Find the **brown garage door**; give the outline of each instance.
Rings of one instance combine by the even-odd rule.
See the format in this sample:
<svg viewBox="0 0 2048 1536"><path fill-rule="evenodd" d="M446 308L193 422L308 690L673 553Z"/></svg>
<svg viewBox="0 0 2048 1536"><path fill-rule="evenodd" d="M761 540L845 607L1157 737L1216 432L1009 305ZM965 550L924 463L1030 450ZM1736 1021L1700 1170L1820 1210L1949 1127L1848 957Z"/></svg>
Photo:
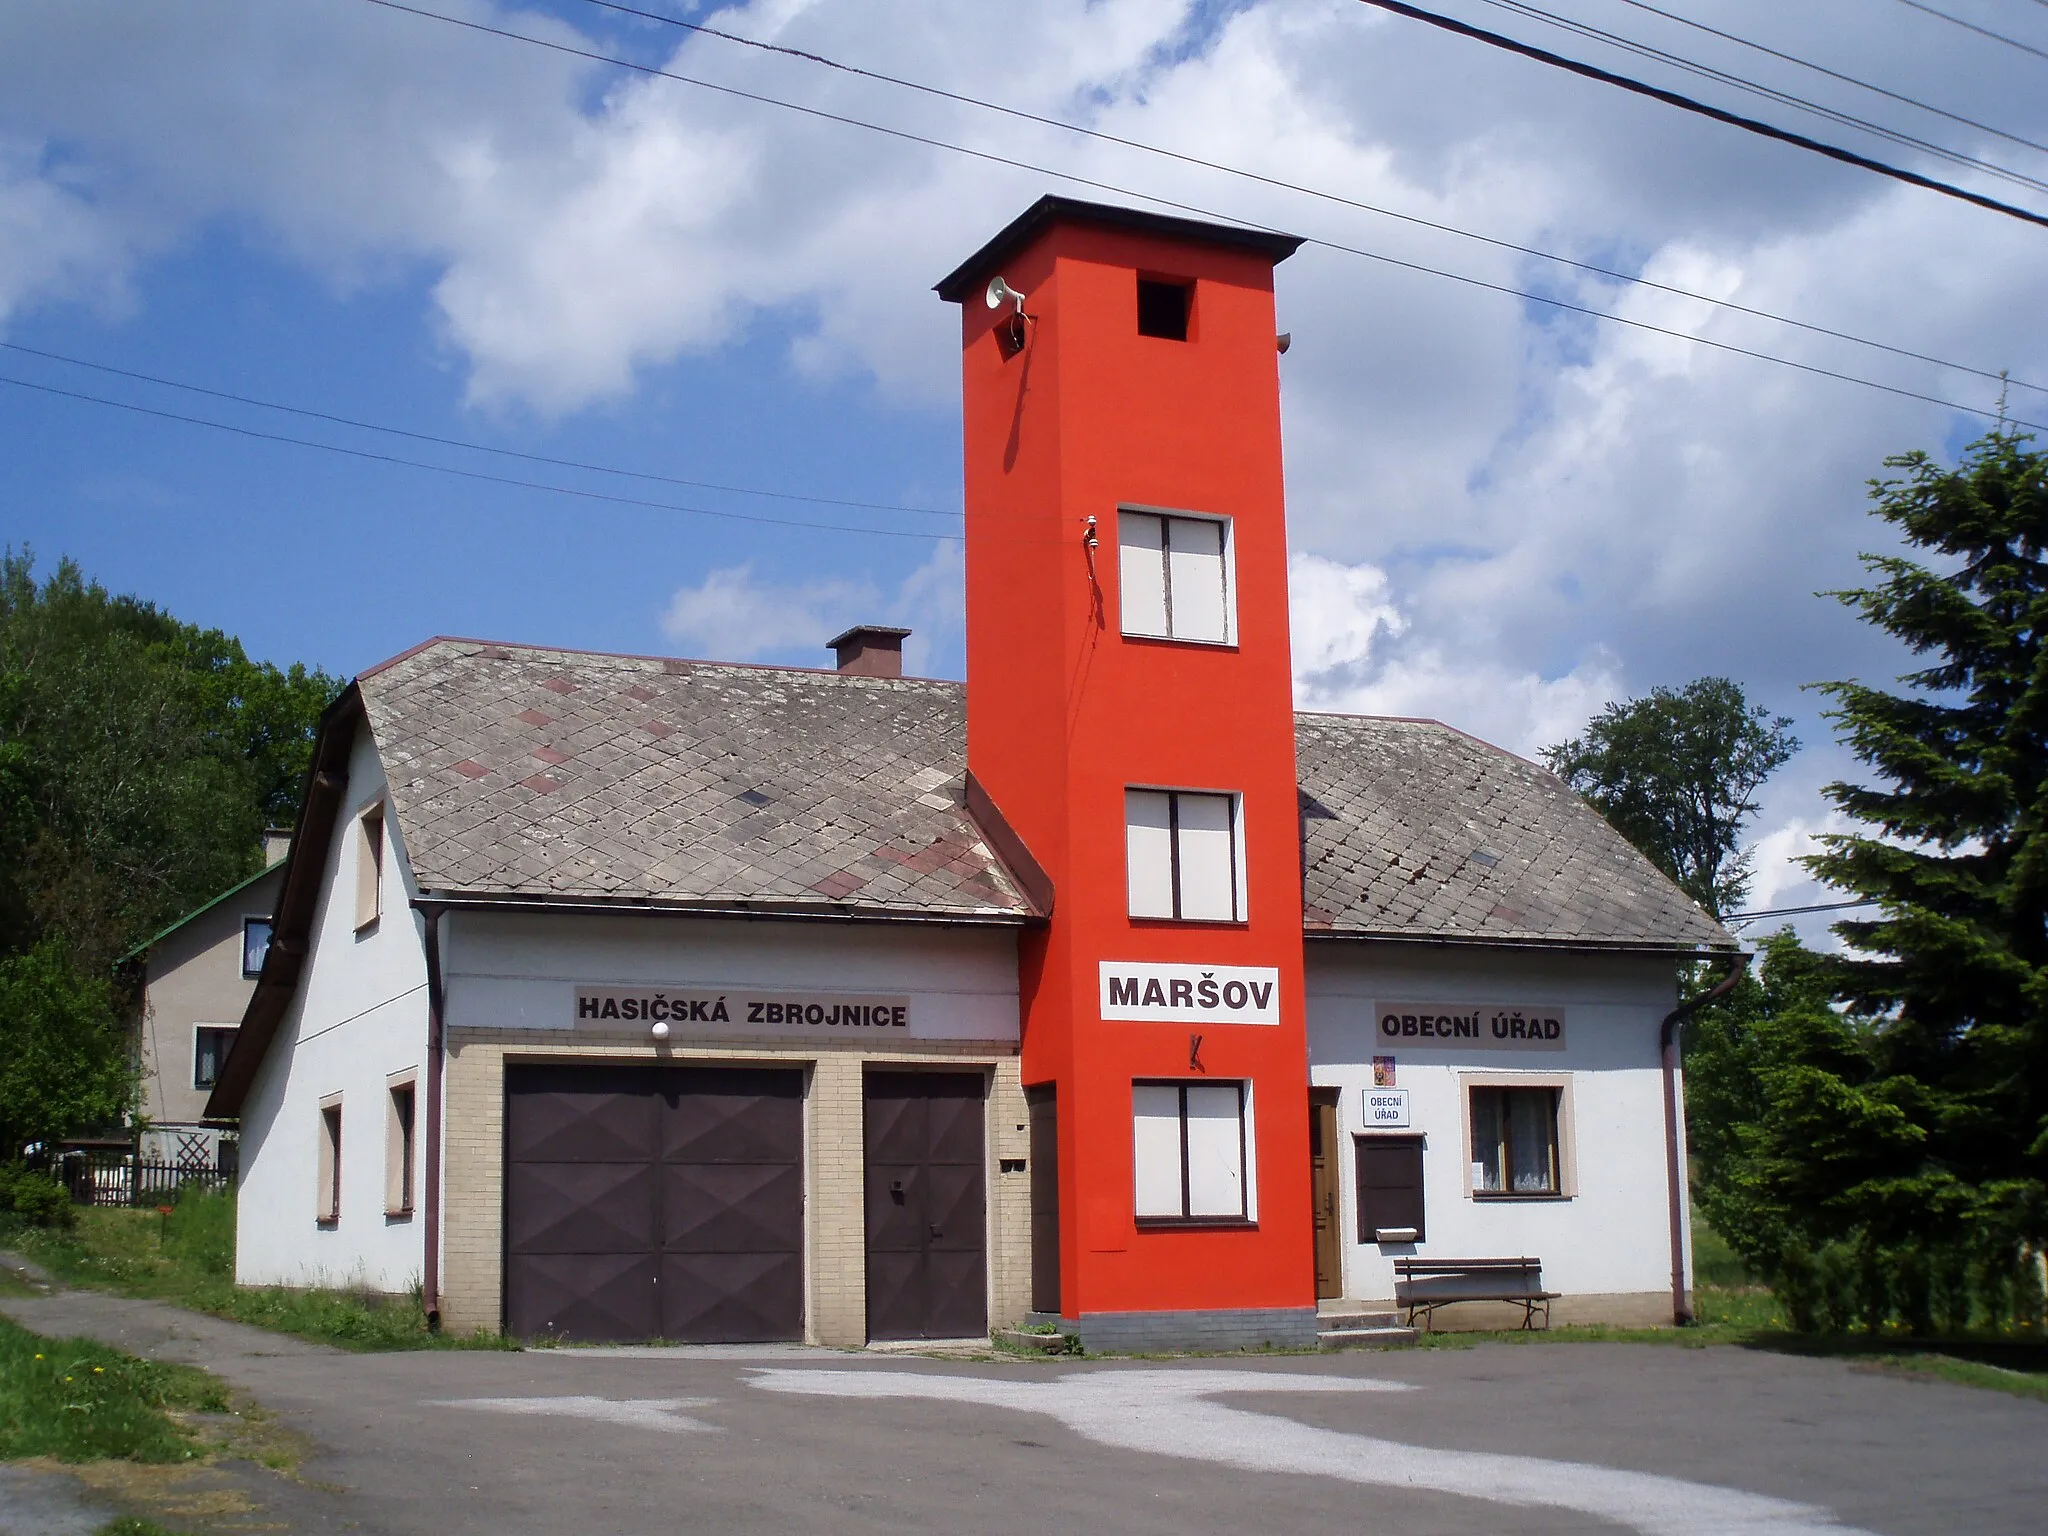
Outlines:
<svg viewBox="0 0 2048 1536"><path fill-rule="evenodd" d="M540 1066L508 1066L506 1082L506 1328L515 1335L597 1340L671 1339L688 1342L749 1342L800 1338L803 1306L801 1074L791 1070Z"/></svg>
<svg viewBox="0 0 2048 1536"><path fill-rule="evenodd" d="M984 1077L977 1073L870 1072L865 1078L867 1289L868 1331L872 1339L963 1338L986 1334Z"/></svg>

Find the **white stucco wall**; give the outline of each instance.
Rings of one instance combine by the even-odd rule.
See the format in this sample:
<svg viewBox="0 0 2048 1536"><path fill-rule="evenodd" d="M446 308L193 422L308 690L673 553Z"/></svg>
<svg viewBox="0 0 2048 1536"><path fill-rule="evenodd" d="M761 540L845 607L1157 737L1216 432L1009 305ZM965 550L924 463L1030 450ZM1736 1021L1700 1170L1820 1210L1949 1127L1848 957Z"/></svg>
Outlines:
<svg viewBox="0 0 2048 1536"><path fill-rule="evenodd" d="M362 726L353 748L341 813L326 851L322 889L301 982L244 1105L237 1256L238 1283L362 1287L396 1294L419 1282L423 1269L423 1214L400 1218L386 1216L388 1087L394 1074L415 1073L414 1187L423 1184L427 999L422 920L407 906L413 891L395 817L387 812L379 920L360 932L355 928L358 818L384 792L384 779L367 726ZM331 1227L318 1224L321 1103L338 1093L342 1106L340 1211Z"/></svg>
<svg viewBox="0 0 2048 1536"><path fill-rule="evenodd" d="M1016 946L1014 931L823 922L782 922L701 918L505 915L456 911L443 920L442 939L447 1025L453 1028L560 1030L575 1027L577 987L644 986L704 992L909 997L912 1022L903 1030L856 1032L749 1029L743 1014L725 1023L675 1023L669 1040L676 1046L759 1038L790 1044L807 1039L830 1045L901 1045L916 1039L1015 1042L1020 1038ZM645 1024L583 1025L594 1035L647 1039Z"/></svg>
<svg viewBox="0 0 2048 1536"><path fill-rule="evenodd" d="M1567 1295L1669 1293L1670 1259L1659 1024L1676 1002L1675 967L1669 960L1361 943L1311 943L1307 950L1307 994L1311 1079L1315 1085L1340 1088L1339 1209L1346 1297L1378 1300L1394 1296L1393 1258L1405 1255L1456 1258L1535 1256L1543 1261L1546 1286ZM1468 1194L1470 1143L1460 1073L1570 1075L1570 1138L1575 1144L1576 1192L1564 1200L1480 1201ZM1426 1242L1418 1245L1360 1243L1358 1229L1354 1138L1365 1133L1362 1095L1371 1085L1374 1054L1395 1056L1397 1085L1410 1093L1411 1132L1424 1136ZM1445 1013L1499 1005L1566 1009L1566 1049L1526 1053L1405 1038L1393 1046L1378 1040L1371 1005L1388 1001L1443 1004Z"/></svg>

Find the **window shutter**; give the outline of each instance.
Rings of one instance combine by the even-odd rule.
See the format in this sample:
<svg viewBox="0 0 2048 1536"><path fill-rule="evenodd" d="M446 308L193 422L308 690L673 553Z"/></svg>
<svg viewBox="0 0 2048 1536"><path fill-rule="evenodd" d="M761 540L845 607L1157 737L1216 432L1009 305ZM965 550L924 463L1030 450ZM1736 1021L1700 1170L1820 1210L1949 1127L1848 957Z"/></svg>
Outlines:
<svg viewBox="0 0 2048 1536"><path fill-rule="evenodd" d="M1232 796L1180 793L1177 807L1180 890L1179 916L1186 920L1234 921L1240 914L1236 890Z"/></svg>
<svg viewBox="0 0 2048 1536"><path fill-rule="evenodd" d="M1151 514L1124 512L1119 514L1119 575L1121 628L1124 633L1160 637L1169 636L1163 518Z"/></svg>
<svg viewBox="0 0 2048 1536"><path fill-rule="evenodd" d="M1138 1085L1133 1088L1135 1214L1140 1217L1179 1217L1182 1213L1182 1179L1180 1089L1170 1085Z"/></svg>
<svg viewBox="0 0 2048 1536"><path fill-rule="evenodd" d="M1171 918L1175 916L1170 796L1160 791L1127 790L1127 879L1130 915L1136 917Z"/></svg>
<svg viewBox="0 0 2048 1536"><path fill-rule="evenodd" d="M1229 639L1224 550L1225 524L1207 519L1165 518L1170 549L1168 580L1171 632L1174 638L1222 643Z"/></svg>
<svg viewBox="0 0 2048 1536"><path fill-rule="evenodd" d="M1191 1084L1186 1088L1187 1108L1188 1216L1206 1216L1239 1217L1245 1213L1241 1086L1232 1084Z"/></svg>

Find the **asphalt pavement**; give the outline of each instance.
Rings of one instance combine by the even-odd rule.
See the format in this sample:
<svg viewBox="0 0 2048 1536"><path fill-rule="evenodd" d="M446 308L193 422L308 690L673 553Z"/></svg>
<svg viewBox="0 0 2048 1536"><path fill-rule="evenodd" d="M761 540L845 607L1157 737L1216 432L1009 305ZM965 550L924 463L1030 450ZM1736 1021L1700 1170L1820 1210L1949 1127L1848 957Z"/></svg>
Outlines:
<svg viewBox="0 0 2048 1536"><path fill-rule="evenodd" d="M1844 1364L1726 1347L1563 1343L1483 1344L1470 1349L1196 1360L975 1362L790 1348L344 1354L148 1302L70 1292L0 1304L22 1324L48 1334L89 1334L135 1352L203 1365L251 1394L312 1445L294 1481L244 1468L236 1477L257 1505L220 1529L352 1530L401 1536L642 1536L656 1532L1375 1532L1396 1536L1634 1531L1670 1536L2040 1532L2048 1522L2048 1405Z"/></svg>

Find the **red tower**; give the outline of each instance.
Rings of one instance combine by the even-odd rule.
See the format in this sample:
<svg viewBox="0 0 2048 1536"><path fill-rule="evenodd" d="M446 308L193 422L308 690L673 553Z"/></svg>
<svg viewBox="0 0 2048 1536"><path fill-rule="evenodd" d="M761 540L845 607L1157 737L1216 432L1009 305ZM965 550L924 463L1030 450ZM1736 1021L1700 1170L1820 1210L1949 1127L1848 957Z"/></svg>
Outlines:
<svg viewBox="0 0 2048 1536"><path fill-rule="evenodd" d="M1023 1076L1033 1095L1035 1307L1075 1320L1092 1343L1315 1342L1300 850L1291 685L1273 268L1300 244L1290 237L1044 197L938 286L963 307L969 760L973 781L1050 878L1052 913L1022 946Z"/></svg>

